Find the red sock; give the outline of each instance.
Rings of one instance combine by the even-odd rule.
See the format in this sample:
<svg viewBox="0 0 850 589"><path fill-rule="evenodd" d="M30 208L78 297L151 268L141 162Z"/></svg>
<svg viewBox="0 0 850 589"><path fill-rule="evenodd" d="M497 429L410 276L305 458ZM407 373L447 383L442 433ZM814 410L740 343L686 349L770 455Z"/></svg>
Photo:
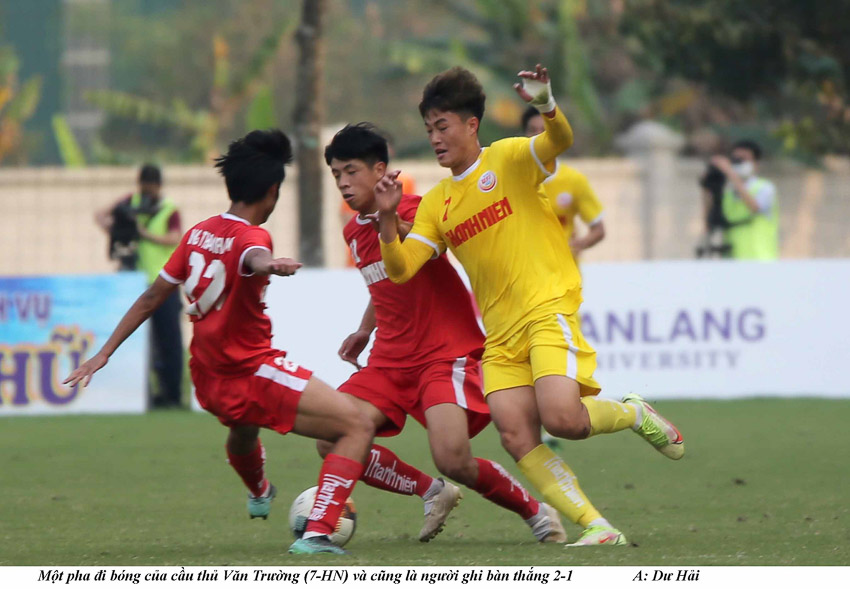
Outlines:
<svg viewBox="0 0 850 589"><path fill-rule="evenodd" d="M476 457L479 469L478 478L473 489L485 498L494 503L518 514L524 519L528 519L539 512L539 502L527 492L525 488L499 464Z"/></svg>
<svg viewBox="0 0 850 589"><path fill-rule="evenodd" d="M305 532L305 538L317 535L329 535L334 531L346 501L350 495L356 482L362 474L364 469L363 465L356 461L336 454L327 454L319 474L318 490Z"/></svg>
<svg viewBox="0 0 850 589"><path fill-rule="evenodd" d="M258 438L256 448L248 454L244 455L237 455L232 453L227 448L228 461L233 468L237 472L252 495L259 496L263 494L267 489L269 484L264 475L265 451L261 442Z"/></svg>
<svg viewBox="0 0 850 589"><path fill-rule="evenodd" d="M360 479L369 486L399 494L408 495L417 495L421 497L426 493L433 482L433 478L401 460L391 450L376 444L371 448L363 474Z"/></svg>

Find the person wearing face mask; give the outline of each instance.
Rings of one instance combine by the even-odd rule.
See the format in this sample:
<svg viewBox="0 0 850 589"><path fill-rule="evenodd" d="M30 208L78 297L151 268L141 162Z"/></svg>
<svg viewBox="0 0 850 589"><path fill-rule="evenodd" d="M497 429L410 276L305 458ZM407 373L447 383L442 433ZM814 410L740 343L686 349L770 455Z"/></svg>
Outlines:
<svg viewBox="0 0 850 589"><path fill-rule="evenodd" d="M729 248L729 257L741 260L776 260L779 256L778 233L778 202L775 185L768 180L757 175L758 165L762 152L760 146L752 140L742 140L733 145L729 158L722 156L715 156L711 161L728 179L722 198L722 212L729 225L724 234L725 241Z"/></svg>
<svg viewBox="0 0 850 589"><path fill-rule="evenodd" d="M180 214L176 204L162 194L162 174L160 168L152 164L145 164L139 171L137 192L127 195L95 213L95 221L110 237L110 258L119 261L119 270L126 271L140 270L145 273L148 285L153 284L160 271L180 242L182 234ZM153 407L169 408L182 406L183 348L180 320L182 309L180 293L175 290L151 316L151 334L152 366L157 378L158 387L148 386L159 390L157 394L150 393Z"/></svg>

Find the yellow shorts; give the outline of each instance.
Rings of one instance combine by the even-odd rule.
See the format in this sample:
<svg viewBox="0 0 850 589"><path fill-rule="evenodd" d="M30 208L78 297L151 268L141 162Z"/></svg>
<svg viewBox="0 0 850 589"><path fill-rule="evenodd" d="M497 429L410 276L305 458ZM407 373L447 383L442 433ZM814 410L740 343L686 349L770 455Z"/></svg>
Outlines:
<svg viewBox="0 0 850 589"><path fill-rule="evenodd" d="M577 314L553 314L525 324L501 344L486 347L481 363L485 396L493 391L520 386L532 386L537 379L551 375L562 375L579 382L582 396L598 394L602 387L592 378L596 367L596 352L585 340L580 330Z"/></svg>

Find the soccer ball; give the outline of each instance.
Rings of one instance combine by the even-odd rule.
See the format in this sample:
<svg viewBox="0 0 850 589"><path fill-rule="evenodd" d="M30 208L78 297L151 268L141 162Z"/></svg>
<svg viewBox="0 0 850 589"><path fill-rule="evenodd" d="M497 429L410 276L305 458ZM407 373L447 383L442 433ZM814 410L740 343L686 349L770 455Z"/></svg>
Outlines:
<svg viewBox="0 0 850 589"><path fill-rule="evenodd" d="M318 488L315 486L307 489L297 496L293 502L289 514L289 524L293 534L297 538L301 538L306 528L309 515L314 503ZM330 536L330 540L336 545L342 547L352 538L356 529L356 508L353 500L349 497L344 506L335 530Z"/></svg>

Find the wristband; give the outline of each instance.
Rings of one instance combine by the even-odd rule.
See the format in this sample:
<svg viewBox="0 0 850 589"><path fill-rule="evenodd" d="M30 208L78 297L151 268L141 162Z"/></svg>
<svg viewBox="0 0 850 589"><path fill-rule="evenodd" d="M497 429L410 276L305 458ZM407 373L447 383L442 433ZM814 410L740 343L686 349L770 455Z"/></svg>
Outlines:
<svg viewBox="0 0 850 589"><path fill-rule="evenodd" d="M530 104L536 108L540 113L548 113L555 109L557 105L552 94L551 86L550 82L543 83L537 80L523 78L523 87L532 97Z"/></svg>

